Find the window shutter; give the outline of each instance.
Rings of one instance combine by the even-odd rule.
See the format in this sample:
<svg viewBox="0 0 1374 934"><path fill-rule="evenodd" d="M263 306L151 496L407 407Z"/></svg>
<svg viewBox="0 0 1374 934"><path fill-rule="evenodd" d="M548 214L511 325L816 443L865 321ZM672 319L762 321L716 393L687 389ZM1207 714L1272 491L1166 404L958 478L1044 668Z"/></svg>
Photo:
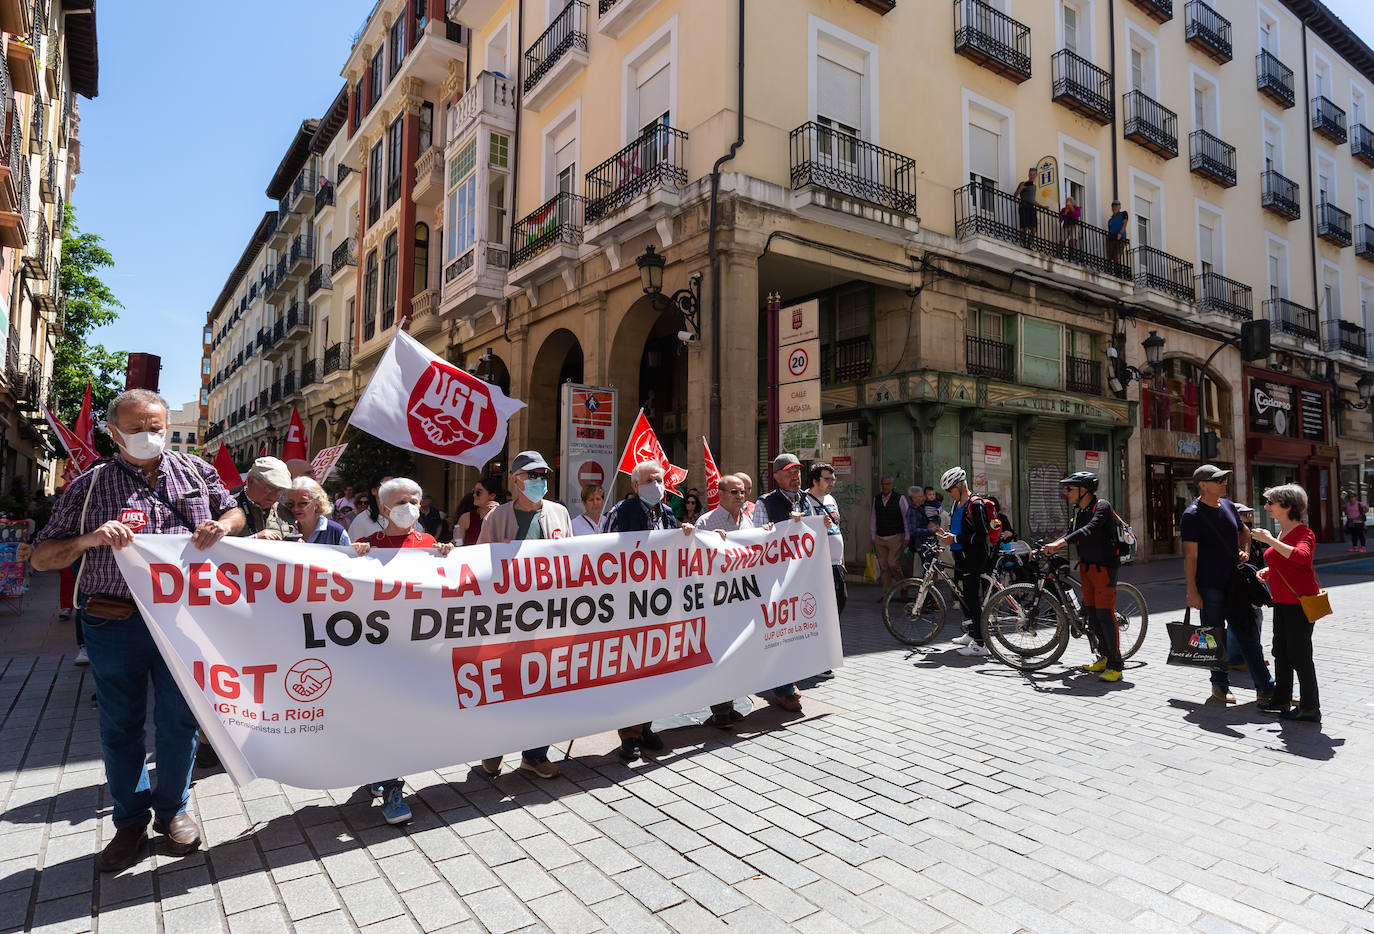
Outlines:
<svg viewBox="0 0 1374 934"><path fill-rule="evenodd" d="M637 90L638 108L637 127L642 131L670 112L669 91L669 68L666 64L650 75L642 75Z"/></svg>
<svg viewBox="0 0 1374 934"><path fill-rule="evenodd" d="M997 134L977 125L970 124L968 129L970 150L969 157L970 171L978 176L994 180L1000 183L1001 177L999 162L1000 138Z"/></svg>
<svg viewBox="0 0 1374 934"><path fill-rule="evenodd" d="M865 128L862 119L862 95L863 73L850 65L843 64L829 57L817 56L817 116L827 118L834 122L859 129L861 136Z"/></svg>

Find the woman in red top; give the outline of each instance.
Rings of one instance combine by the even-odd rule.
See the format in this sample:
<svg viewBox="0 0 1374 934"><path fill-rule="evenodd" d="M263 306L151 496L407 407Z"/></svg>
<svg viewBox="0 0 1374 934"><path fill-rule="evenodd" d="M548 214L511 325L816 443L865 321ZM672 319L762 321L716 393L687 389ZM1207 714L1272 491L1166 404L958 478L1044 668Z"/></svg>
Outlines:
<svg viewBox="0 0 1374 934"><path fill-rule="evenodd" d="M1271 700L1259 706L1262 711L1280 714L1284 719L1317 722L1321 719L1318 689L1313 658L1312 624L1307 618L1298 598L1317 594L1320 589L1314 570L1315 535L1305 523L1309 501L1304 490L1295 483L1264 490L1265 512L1280 525L1280 536L1276 537L1267 529L1257 526L1251 534L1255 540L1270 546L1264 555L1266 566L1258 575L1269 584L1274 606L1273 647L1275 687ZM1290 710L1294 672L1300 684L1300 703Z"/></svg>

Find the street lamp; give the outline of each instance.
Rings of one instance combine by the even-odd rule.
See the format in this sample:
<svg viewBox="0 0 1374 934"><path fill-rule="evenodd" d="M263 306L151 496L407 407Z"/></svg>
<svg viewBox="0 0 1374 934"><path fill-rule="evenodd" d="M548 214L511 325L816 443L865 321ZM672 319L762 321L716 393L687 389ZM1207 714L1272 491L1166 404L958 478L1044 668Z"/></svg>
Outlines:
<svg viewBox="0 0 1374 934"><path fill-rule="evenodd" d="M686 328L677 332L678 339L686 343L697 340L700 332L700 288L702 277L700 273L690 275L687 288L681 289L669 296L663 296L663 285L665 258L651 245L635 260L640 272L642 292L651 299L653 307L661 313L675 307L682 316Z"/></svg>
<svg viewBox="0 0 1374 934"><path fill-rule="evenodd" d="M1338 407L1355 410L1362 410L1369 407L1369 401L1374 395L1374 379L1367 373L1357 381L1356 388L1361 401L1357 403L1339 397L1339 391L1337 395Z"/></svg>
<svg viewBox="0 0 1374 934"><path fill-rule="evenodd" d="M1116 366L1117 371L1110 374L1108 380L1109 388L1115 393L1122 393L1131 381L1143 381L1151 377L1154 371L1162 362L1166 340L1151 329L1148 337L1142 342L1147 364L1143 370L1121 362L1117 349L1113 346L1107 347L1107 355L1111 364Z"/></svg>
<svg viewBox="0 0 1374 934"><path fill-rule="evenodd" d="M1156 331L1151 330L1147 338L1141 343L1145 352L1147 362L1152 369L1162 363L1164 346L1166 342L1164 338L1159 336Z"/></svg>

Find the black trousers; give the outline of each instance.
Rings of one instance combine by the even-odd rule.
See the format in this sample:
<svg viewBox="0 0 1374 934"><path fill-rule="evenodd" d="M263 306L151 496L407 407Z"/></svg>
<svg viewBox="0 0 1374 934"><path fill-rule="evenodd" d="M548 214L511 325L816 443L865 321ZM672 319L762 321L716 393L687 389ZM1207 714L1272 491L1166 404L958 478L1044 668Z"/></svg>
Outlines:
<svg viewBox="0 0 1374 934"><path fill-rule="evenodd" d="M832 569L837 607L837 614L843 612L847 601L847 588L845 580L845 566L841 564L836 565L832 563Z"/></svg>
<svg viewBox="0 0 1374 934"><path fill-rule="evenodd" d="M982 555L971 555L962 550L953 551L961 594L961 600L968 623L968 631L977 644L982 645L984 641L981 613L986 591L982 575L988 570L986 558Z"/></svg>
<svg viewBox="0 0 1374 934"><path fill-rule="evenodd" d="M1273 610L1273 654L1275 685L1274 700L1280 702L1292 701L1292 681L1295 673L1299 683L1301 708L1305 710L1320 710L1319 695L1314 663L1312 638L1313 624L1308 621L1300 604L1275 603Z"/></svg>
<svg viewBox="0 0 1374 934"><path fill-rule="evenodd" d="M1347 523L1348 529L1350 533L1352 547L1366 547L1366 534L1365 525L1362 521L1361 523Z"/></svg>

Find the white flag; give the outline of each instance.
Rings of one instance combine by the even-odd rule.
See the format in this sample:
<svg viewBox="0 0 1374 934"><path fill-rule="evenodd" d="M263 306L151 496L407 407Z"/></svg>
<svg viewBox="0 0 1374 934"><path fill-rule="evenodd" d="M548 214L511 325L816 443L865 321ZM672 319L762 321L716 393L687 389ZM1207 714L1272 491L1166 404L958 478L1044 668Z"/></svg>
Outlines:
<svg viewBox="0 0 1374 934"><path fill-rule="evenodd" d="M437 356L400 329L385 352L349 420L351 424L397 447L481 468L504 447L509 417L526 404L506 397L500 389L473 376Z"/></svg>

